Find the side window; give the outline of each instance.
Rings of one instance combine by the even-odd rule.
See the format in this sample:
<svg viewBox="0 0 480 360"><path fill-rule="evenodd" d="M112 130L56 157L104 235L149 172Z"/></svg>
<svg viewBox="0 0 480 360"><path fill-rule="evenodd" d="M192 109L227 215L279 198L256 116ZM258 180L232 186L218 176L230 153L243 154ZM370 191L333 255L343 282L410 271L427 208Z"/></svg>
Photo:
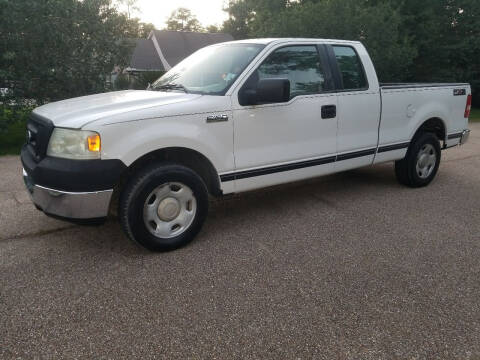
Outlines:
<svg viewBox="0 0 480 360"><path fill-rule="evenodd" d="M337 60L343 83L343 88L347 90L354 90L367 88L368 86L364 71L362 65L361 61L353 48L348 46L333 46L334 53Z"/></svg>
<svg viewBox="0 0 480 360"><path fill-rule="evenodd" d="M310 46L294 46L284 47L274 51L257 69L258 79L275 78L287 78L290 82L290 98L300 95L311 94L315 94L324 91L325 83L325 77L321 65L316 46L308 45Z"/></svg>

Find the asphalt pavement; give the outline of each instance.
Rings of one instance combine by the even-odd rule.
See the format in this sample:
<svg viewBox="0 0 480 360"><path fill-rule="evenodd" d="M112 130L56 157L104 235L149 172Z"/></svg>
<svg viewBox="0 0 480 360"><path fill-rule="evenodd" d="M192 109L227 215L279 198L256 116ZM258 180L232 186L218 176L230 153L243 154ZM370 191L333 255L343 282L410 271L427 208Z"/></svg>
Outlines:
<svg viewBox="0 0 480 360"><path fill-rule="evenodd" d="M100 227L79 226L48 218L33 207L24 188L19 157L0 157L0 358L58 358L259 359L480 359L480 124L471 124L472 133L469 144L445 151L437 178L428 188L408 189L396 183L392 163L369 167L303 182L244 194L212 203L208 220L196 240L186 247L169 253L151 253L130 242L113 219Z"/></svg>

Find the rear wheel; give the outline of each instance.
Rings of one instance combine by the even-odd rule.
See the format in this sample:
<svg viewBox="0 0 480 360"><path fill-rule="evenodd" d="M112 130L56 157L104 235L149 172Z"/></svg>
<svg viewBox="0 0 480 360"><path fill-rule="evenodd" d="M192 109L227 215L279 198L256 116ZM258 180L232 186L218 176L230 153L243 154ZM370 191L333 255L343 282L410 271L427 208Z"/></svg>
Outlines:
<svg viewBox="0 0 480 360"><path fill-rule="evenodd" d="M200 230L208 212L208 194L206 186L200 177L190 169L182 166L170 164L152 166L142 171L133 178L126 186L121 197L119 213L122 226L129 237L143 246L153 251L166 251L176 249L190 242Z"/></svg>
<svg viewBox="0 0 480 360"><path fill-rule="evenodd" d="M434 133L420 133L415 137L410 146L404 159L395 162L395 171L398 181L403 184L412 187L420 187L428 185L433 179L437 173L441 158L441 153L440 142Z"/></svg>

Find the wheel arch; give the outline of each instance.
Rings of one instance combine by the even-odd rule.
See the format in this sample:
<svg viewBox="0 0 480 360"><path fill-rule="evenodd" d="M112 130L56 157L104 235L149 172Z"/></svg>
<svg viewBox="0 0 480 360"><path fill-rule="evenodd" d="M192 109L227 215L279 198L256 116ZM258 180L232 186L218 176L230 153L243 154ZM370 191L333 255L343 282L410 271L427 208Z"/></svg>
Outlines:
<svg viewBox="0 0 480 360"><path fill-rule="evenodd" d="M411 138L414 139L419 133L426 132L434 133L438 138L441 142L442 141L445 145L447 137L446 122L439 117L431 117L421 122L415 131Z"/></svg>
<svg viewBox="0 0 480 360"><path fill-rule="evenodd" d="M206 156L195 150L183 147L167 147L152 151L143 155L128 166L121 175L119 180L115 186L110 207L110 211L116 213L119 197L128 181L135 173L152 164L162 162L168 162L182 165L196 172L202 179L207 187L209 193L217 198L223 194L220 185L220 179L218 173L213 164Z"/></svg>

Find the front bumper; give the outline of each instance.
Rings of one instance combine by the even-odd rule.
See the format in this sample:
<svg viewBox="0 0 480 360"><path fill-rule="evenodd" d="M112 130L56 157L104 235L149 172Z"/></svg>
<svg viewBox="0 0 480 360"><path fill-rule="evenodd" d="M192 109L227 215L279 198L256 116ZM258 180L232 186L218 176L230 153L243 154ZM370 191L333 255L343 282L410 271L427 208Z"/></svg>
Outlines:
<svg viewBox="0 0 480 360"><path fill-rule="evenodd" d="M74 160L35 155L27 145L22 148L21 157L23 168L23 177L26 186L36 207L49 215L83 223L91 223L90 219L99 220L107 216L113 191L126 167L120 160L113 159L103 160Z"/></svg>
<svg viewBox="0 0 480 360"><path fill-rule="evenodd" d="M110 201L114 190L107 190L87 192L71 192L52 189L35 184L24 168L23 170L23 178L27 189L35 206L47 214L63 218L77 220L104 218L108 215Z"/></svg>

